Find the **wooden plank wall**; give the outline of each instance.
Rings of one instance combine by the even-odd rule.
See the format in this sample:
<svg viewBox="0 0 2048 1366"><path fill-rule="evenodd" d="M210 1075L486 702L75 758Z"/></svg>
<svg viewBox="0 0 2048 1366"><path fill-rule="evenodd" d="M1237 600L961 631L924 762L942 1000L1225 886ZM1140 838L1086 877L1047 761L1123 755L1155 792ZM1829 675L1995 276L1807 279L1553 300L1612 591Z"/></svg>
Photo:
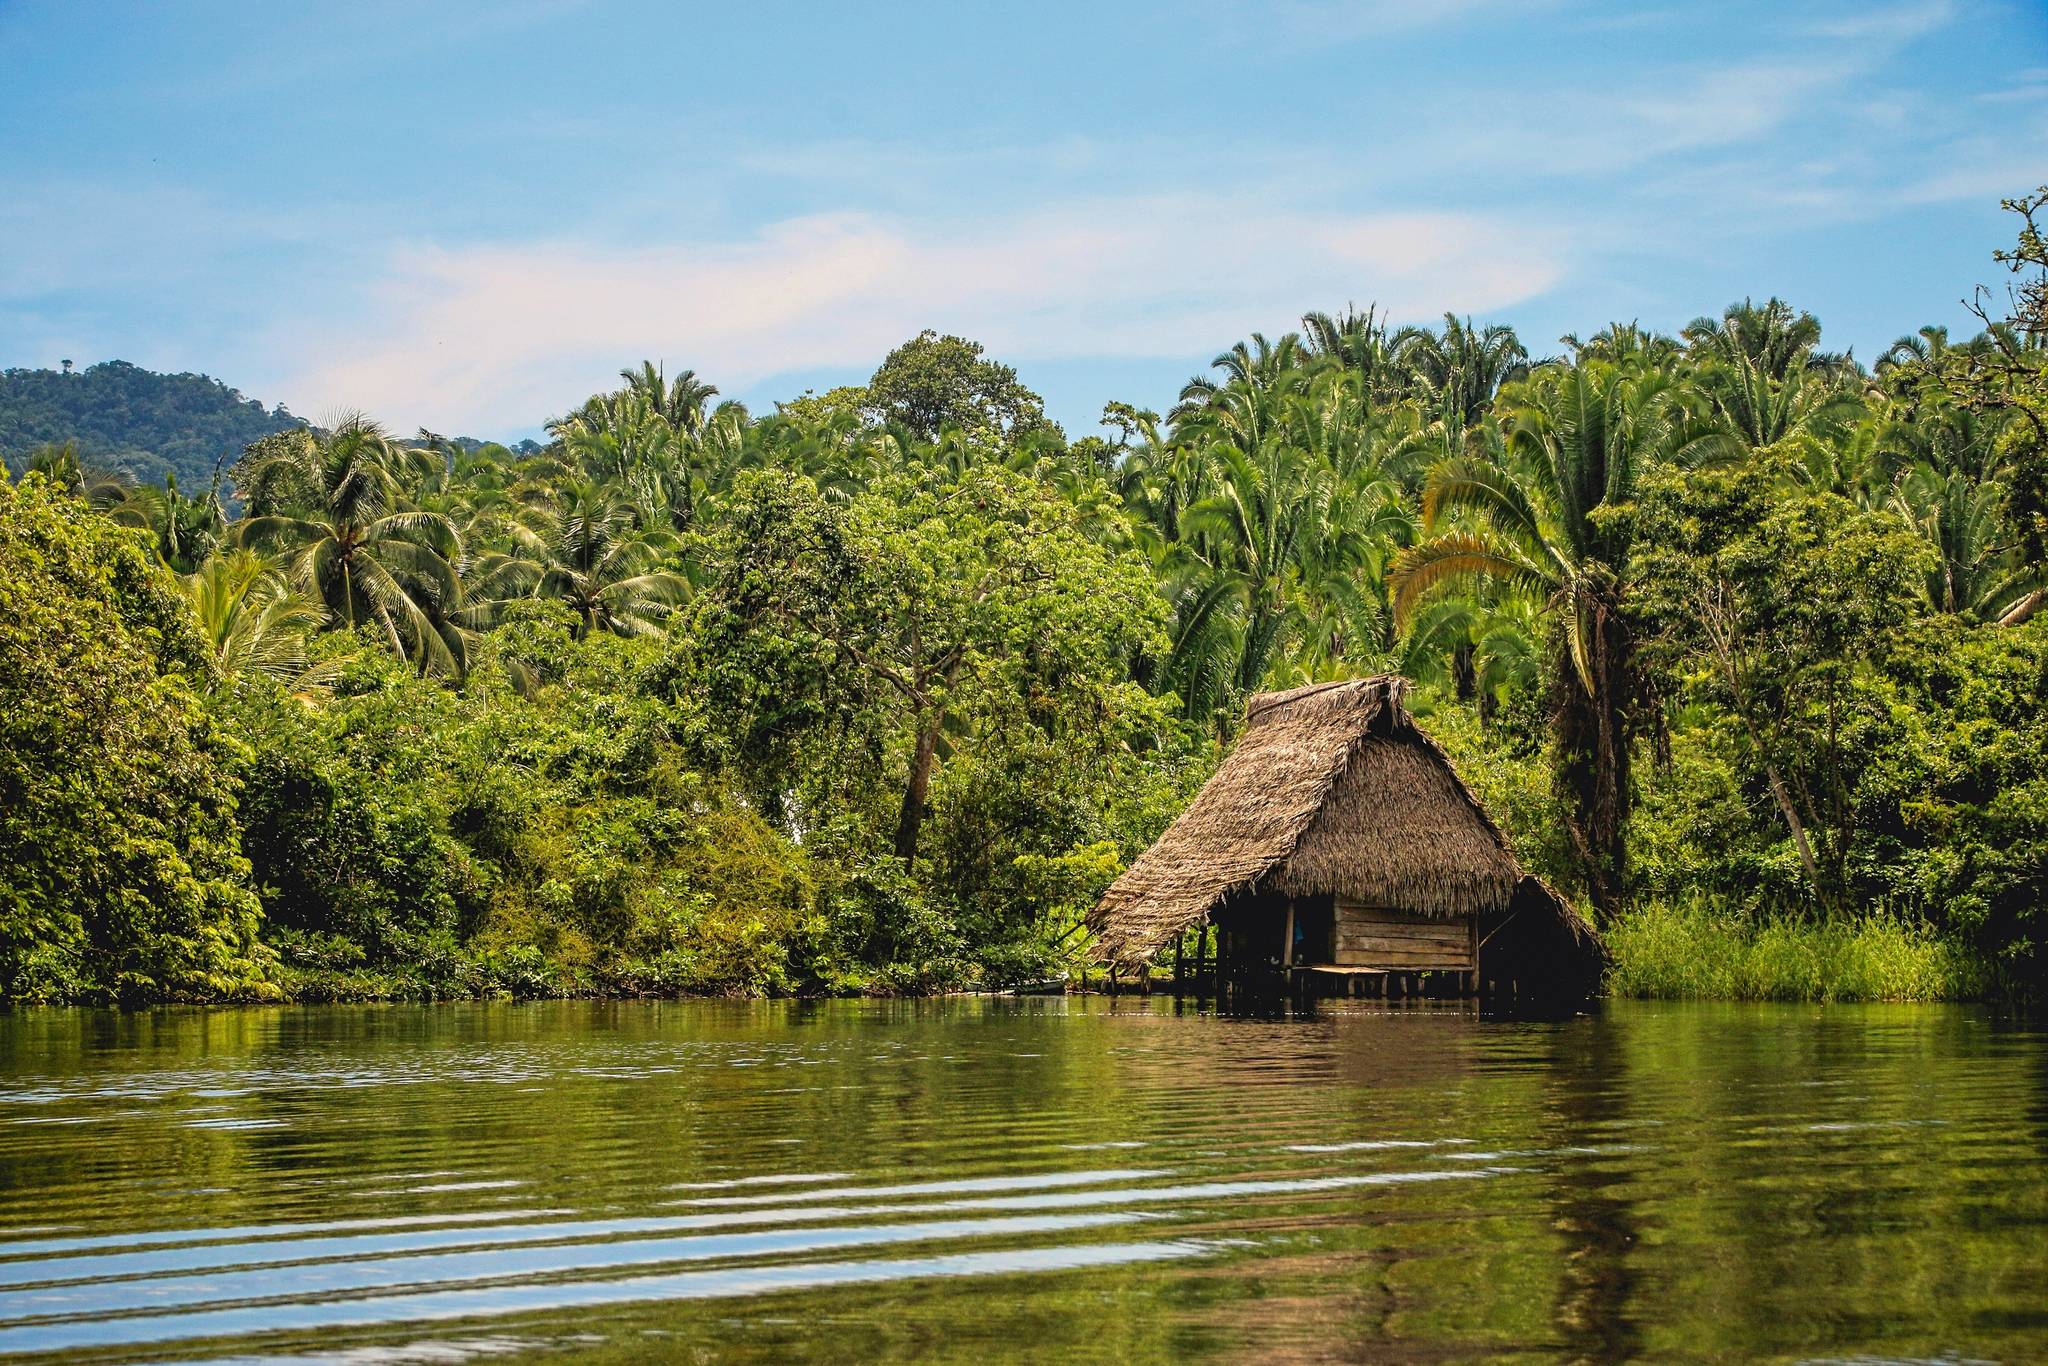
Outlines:
<svg viewBox="0 0 2048 1366"><path fill-rule="evenodd" d="M1340 966L1381 967L1393 969L1441 969L1474 970L1477 966L1476 926L1472 917L1432 918L1401 911L1338 902L1335 913L1334 964Z"/></svg>

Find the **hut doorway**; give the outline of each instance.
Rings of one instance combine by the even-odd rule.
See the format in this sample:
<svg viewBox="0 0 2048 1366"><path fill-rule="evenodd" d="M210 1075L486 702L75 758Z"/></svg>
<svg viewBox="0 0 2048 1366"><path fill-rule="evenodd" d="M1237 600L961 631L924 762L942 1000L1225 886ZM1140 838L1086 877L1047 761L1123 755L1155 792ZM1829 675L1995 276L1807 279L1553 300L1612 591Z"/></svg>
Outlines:
<svg viewBox="0 0 2048 1366"><path fill-rule="evenodd" d="M1296 898L1291 907L1292 941L1289 965L1334 963L1336 922L1334 896Z"/></svg>

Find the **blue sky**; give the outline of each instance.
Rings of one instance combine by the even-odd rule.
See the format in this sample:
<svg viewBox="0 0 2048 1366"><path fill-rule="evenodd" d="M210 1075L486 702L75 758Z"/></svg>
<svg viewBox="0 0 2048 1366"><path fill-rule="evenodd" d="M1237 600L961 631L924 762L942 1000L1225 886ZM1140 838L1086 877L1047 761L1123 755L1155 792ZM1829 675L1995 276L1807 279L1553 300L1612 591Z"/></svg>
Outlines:
<svg viewBox="0 0 2048 1366"><path fill-rule="evenodd" d="M2048 5L2041 0L1596 4L1554 0L1184 0L1177 4L688 5L517 0L488 4L94 4L0 0L0 366L123 358L155 368L201 370L311 417L359 407L400 429L525 436L644 356L691 368L752 404L866 376L890 346L926 326L972 335L1015 366L1070 429L1087 430L1110 398L1164 408L1185 378L1250 330L1285 332L1304 310L1377 302L1399 322L1457 312L1514 324L1536 351L1619 318L1670 330L1745 295L1779 294L1821 316L1829 342L1866 356L1926 321L1965 326L1961 296L1996 276L1988 254L2012 236L1996 199L2048 181Z"/></svg>

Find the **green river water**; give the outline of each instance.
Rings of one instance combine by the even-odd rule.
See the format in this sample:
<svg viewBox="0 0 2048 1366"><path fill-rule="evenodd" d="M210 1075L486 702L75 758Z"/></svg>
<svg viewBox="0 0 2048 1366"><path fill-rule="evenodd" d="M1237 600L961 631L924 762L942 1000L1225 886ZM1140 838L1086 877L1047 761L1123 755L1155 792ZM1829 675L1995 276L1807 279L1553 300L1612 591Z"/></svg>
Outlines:
<svg viewBox="0 0 2048 1366"><path fill-rule="evenodd" d="M2048 1360L2048 1030L1977 1008L1611 1004L1570 1022L1508 1022L1453 1009L1337 1008L1306 1018L1244 1019L1131 998L820 1003L566 1003L17 1014L0 1018L0 1358L395 1362L725 1360Z"/></svg>

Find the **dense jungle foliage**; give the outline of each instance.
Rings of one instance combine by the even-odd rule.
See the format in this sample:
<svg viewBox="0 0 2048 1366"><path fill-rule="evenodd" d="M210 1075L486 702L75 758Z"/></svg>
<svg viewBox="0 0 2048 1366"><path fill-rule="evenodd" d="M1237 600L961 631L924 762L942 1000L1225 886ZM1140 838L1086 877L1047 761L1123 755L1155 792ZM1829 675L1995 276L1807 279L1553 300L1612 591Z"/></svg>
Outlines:
<svg viewBox="0 0 2048 1366"><path fill-rule="evenodd" d="M1618 323L1538 357L1504 326L1390 327L1371 311L1308 315L1298 332L1236 344L1164 414L1112 403L1101 435L1068 439L1014 373L967 340L925 332L888 356L869 382L750 413L694 374L643 365L553 424L544 448L396 438L366 418L258 433L211 493L108 477L70 447L40 450L0 499L0 995L11 1001L524 993L919 991L1038 978L1074 965L1083 910L1207 777L1253 690L1395 670L1419 682L1418 708L1537 868L1592 905L1624 952L1616 989L1720 994L1909 995L2037 986L2048 915L2048 340L2044 192L2021 200L2009 291L1977 296L1983 332L1965 340L1925 327L1866 364L1823 349L1820 323L1780 301L1744 302L1668 336Z"/></svg>

